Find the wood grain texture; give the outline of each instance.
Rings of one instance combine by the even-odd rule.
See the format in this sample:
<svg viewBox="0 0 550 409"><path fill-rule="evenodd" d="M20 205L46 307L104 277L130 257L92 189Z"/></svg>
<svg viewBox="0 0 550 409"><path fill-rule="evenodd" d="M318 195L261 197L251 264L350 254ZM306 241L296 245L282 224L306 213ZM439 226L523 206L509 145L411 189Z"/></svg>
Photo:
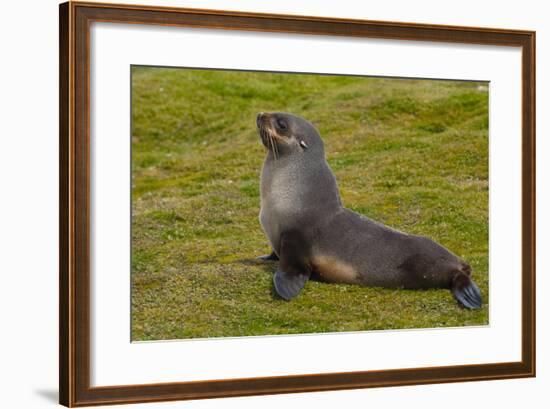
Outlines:
<svg viewBox="0 0 550 409"><path fill-rule="evenodd" d="M70 238L69 223L69 138L69 7L66 3L60 5L59 10L59 292L61 299L59 314L59 399L61 404L70 405L70 381L73 377L71 373L70 366L72 361L69 356L70 337L69 310L71 303L69 296L70 291L69 278L69 244Z"/></svg>
<svg viewBox="0 0 550 409"><path fill-rule="evenodd" d="M60 290L60 369L60 403L70 407L91 405L191 399L344 389L527 377L535 376L535 33L527 31L354 20L160 7L83 3L71 2L60 5L60 119L60 210L59 286ZM319 374L122 386L90 387L90 106L90 39L89 35L90 23L95 21L266 32L327 35L522 47L523 72L522 138L523 143L522 170L523 196L522 257L522 361L518 362L358 372Z"/></svg>

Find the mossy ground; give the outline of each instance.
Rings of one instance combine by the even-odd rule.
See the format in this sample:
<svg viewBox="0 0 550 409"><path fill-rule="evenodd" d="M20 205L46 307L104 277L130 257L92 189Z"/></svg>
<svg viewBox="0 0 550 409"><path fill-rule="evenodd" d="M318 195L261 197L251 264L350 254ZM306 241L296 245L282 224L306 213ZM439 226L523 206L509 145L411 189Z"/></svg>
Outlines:
<svg viewBox="0 0 550 409"><path fill-rule="evenodd" d="M289 111L313 121L325 141L328 161L336 176L345 206L401 230L433 238L470 263L486 303L488 299L488 91L484 83L417 80L132 67L132 340L153 340L187 338L481 325L488 323L488 306L474 312L460 308L447 290L410 291L308 282L299 296L289 303L276 298L271 286L275 263L263 264L254 259L270 250L259 223L259 176L265 153L255 130L255 114L260 111Z"/></svg>

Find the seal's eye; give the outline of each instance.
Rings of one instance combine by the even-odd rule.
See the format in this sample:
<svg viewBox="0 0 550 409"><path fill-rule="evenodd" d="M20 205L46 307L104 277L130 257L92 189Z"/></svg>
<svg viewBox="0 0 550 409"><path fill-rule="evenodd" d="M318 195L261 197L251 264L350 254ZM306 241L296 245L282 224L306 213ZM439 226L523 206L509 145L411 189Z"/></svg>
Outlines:
<svg viewBox="0 0 550 409"><path fill-rule="evenodd" d="M278 128L283 131L285 131L289 128L288 127L285 121L281 119L277 119L276 123Z"/></svg>

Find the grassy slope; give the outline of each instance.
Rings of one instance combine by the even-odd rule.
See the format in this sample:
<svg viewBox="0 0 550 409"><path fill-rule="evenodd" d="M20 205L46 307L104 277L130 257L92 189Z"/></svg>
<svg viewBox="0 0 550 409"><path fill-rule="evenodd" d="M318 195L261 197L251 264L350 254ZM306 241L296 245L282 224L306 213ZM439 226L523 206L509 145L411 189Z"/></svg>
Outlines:
<svg viewBox="0 0 550 409"><path fill-rule="evenodd" d="M309 282L297 299L287 303L274 296L271 282L275 265L255 263L254 257L270 251L258 221L259 203L259 174L265 153L255 131L255 114L260 111L287 111L309 118L318 128L325 142L328 160L336 175L345 206L403 231L430 236L473 264L474 276L484 296L488 301L488 93L480 83L248 73L133 67L133 178L132 339L141 340L362 330L475 325L488 323L488 306L476 312L459 308L448 290L408 291Z"/></svg>

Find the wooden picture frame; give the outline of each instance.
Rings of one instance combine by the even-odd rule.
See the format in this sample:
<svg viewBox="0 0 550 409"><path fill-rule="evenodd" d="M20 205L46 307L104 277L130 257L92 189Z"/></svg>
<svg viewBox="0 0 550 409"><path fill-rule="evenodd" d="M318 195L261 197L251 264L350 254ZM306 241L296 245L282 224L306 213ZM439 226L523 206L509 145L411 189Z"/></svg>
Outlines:
<svg viewBox="0 0 550 409"><path fill-rule="evenodd" d="M527 31L354 20L177 8L69 2L60 5L60 35L59 39L60 77L60 191L60 291L59 366L60 403L69 407L95 405L302 392L527 377L535 377L535 32ZM373 371L332 373L136 385L91 387L90 378L91 365L90 358L90 130L90 23L94 21L262 32L341 36L436 42L510 46L520 47L522 51L522 193L522 332L521 361L514 362Z"/></svg>

